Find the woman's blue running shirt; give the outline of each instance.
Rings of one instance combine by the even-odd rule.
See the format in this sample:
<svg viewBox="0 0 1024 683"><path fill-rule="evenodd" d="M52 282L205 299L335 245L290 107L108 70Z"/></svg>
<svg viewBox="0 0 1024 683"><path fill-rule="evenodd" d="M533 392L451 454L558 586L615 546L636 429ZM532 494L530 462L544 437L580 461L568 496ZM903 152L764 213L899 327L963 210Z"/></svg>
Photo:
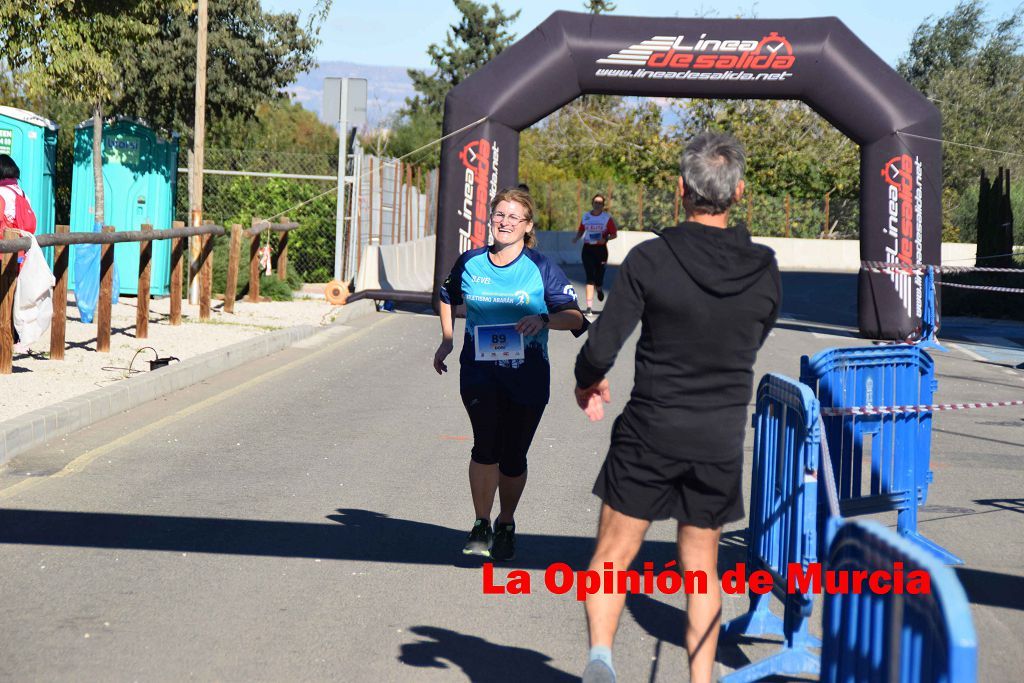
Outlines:
<svg viewBox="0 0 1024 683"><path fill-rule="evenodd" d="M463 387L484 384L499 384L518 404L547 404L550 390L550 369L547 352L548 329L524 338L524 360L476 361L473 331L479 325L516 324L523 316L579 309L575 289L560 268L538 252L526 247L514 261L505 266L497 266L490 261L487 246L465 252L460 256L440 291L441 301L454 306L466 303L466 331L460 359L461 367L460 383ZM584 330L572 332L579 337Z"/></svg>

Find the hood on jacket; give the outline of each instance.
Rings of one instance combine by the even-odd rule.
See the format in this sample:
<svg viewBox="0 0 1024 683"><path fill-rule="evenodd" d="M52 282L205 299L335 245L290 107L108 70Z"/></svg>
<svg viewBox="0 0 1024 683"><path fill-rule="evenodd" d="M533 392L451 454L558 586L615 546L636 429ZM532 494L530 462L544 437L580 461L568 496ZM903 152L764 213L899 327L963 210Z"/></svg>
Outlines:
<svg viewBox="0 0 1024 683"><path fill-rule="evenodd" d="M755 285L774 260L774 251L768 247L754 243L744 227L716 228L688 221L662 231L660 235L666 242L675 257L691 277L704 289L718 296L734 295L744 291Z"/></svg>

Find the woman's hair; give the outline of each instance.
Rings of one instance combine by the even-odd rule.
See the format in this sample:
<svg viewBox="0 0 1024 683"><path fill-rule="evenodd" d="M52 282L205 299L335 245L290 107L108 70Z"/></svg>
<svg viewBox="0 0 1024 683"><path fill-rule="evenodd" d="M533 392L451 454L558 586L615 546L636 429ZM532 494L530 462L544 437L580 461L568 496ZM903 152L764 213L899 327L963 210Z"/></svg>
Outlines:
<svg viewBox="0 0 1024 683"><path fill-rule="evenodd" d="M592 198L592 204L596 199L600 198L604 204L605 201L606 203L606 199L603 193L596 193Z"/></svg>
<svg viewBox="0 0 1024 683"><path fill-rule="evenodd" d="M516 187L517 188L507 188L497 192L490 205L491 213L495 211L498 204L503 201L514 202L519 204L524 207L526 215L522 217L532 222L535 208L530 194ZM525 246L530 247L535 247L536 241L533 229L525 234L524 239Z"/></svg>
<svg viewBox="0 0 1024 683"><path fill-rule="evenodd" d="M13 158L6 154L0 154L0 180L12 179L20 179L20 169L13 159Z"/></svg>

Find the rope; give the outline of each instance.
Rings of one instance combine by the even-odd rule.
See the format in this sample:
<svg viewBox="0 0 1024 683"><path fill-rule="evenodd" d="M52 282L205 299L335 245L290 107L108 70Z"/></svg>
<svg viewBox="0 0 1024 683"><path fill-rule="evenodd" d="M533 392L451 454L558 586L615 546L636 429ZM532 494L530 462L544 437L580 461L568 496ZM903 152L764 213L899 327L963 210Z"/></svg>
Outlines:
<svg viewBox="0 0 1024 683"><path fill-rule="evenodd" d="M898 264L875 261L865 261L861 263L863 269L874 272L924 272L929 268L933 268L936 272L947 273L987 272L998 273L1013 273L1024 274L1024 268L1008 268L986 267L926 265L922 264Z"/></svg>
<svg viewBox="0 0 1024 683"><path fill-rule="evenodd" d="M429 142L401 156L391 160L386 160L381 163L388 164L395 168L397 163L410 156L435 145L466 130L476 126L485 121L487 117L481 117L481 118L469 124ZM327 195L336 193L339 185L335 185L334 187L328 190L270 217L271 220L293 213L297 209ZM357 183L365 177L369 176L372 171L367 171L354 179Z"/></svg>
<svg viewBox="0 0 1024 683"><path fill-rule="evenodd" d="M1012 288L995 286L973 285L943 281L939 283L943 286L964 289L996 292L1007 293L1024 294L1024 288Z"/></svg>
<svg viewBox="0 0 1024 683"><path fill-rule="evenodd" d="M895 133L899 136L904 136L938 142L945 144L1001 154L1020 157L1024 158L1024 153L1013 152L1004 150L1000 150L974 145L962 143L909 133L898 131Z"/></svg>
<svg viewBox="0 0 1024 683"><path fill-rule="evenodd" d="M1014 400L1010 401L958 403L867 407L859 406L845 408L839 407L821 407L822 416L851 416L888 415L914 413L924 413L940 411L951 411L988 408L1024 406L1024 400Z"/></svg>

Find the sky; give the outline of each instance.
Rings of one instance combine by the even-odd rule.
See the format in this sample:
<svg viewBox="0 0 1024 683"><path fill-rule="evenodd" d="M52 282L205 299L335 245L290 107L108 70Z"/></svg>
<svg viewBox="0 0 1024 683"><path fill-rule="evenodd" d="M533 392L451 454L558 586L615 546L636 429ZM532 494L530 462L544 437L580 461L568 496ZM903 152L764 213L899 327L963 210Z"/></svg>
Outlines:
<svg viewBox="0 0 1024 683"><path fill-rule="evenodd" d="M322 30L323 42L318 51L319 61L343 61L374 65L426 68L430 65L426 50L431 43L441 43L449 26L457 20L458 14L451 0L385 0L378 2L335 0ZM835 15L891 66L904 54L915 29L929 15L942 16L956 6L956 0L903 0L899 2L874 0L777 0L709 2L672 2L665 0L618 0L615 14L642 16L696 16L778 18L798 18ZM512 27L517 36L522 37L556 10L582 11L583 0L499 0L506 14L521 8L521 15ZM264 9L275 11L298 11L304 18L316 4L316 0L261 0ZM1003 18L1020 6L1020 0L991 0L986 4L989 18ZM488 5L494 0L482 0Z"/></svg>

